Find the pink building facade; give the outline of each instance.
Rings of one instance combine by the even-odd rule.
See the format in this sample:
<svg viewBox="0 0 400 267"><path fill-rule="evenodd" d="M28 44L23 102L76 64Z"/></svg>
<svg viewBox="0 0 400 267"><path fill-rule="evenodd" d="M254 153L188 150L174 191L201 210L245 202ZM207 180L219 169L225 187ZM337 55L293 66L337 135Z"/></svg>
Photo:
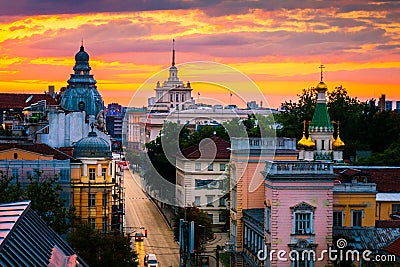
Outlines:
<svg viewBox="0 0 400 267"><path fill-rule="evenodd" d="M323 250L327 250L332 242L332 227L333 185L335 177L332 162L281 161L283 162L271 162L267 163L269 171L265 173L265 241L267 254L265 266L325 266L327 258L319 260Z"/></svg>

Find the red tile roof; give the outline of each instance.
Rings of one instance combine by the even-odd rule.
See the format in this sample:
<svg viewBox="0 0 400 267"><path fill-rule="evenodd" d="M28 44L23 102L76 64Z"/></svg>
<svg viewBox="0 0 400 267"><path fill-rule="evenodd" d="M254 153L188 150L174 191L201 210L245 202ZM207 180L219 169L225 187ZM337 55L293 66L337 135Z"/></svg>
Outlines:
<svg viewBox="0 0 400 267"><path fill-rule="evenodd" d="M185 149L181 152L184 157L190 159L199 159L200 157L206 159L230 159L230 143L219 137L214 136L210 138L204 139L200 142L200 148L198 144L189 147Z"/></svg>
<svg viewBox="0 0 400 267"><path fill-rule="evenodd" d="M343 167L335 167L334 170L335 173L339 174L347 169L358 169L364 173L369 175L368 182L372 183L376 183L377 187L377 191L380 193L400 193L400 168L396 167L376 166L352 166L351 168L347 167Z"/></svg>
<svg viewBox="0 0 400 267"><path fill-rule="evenodd" d="M74 158L59 150L51 147L46 144L29 144L9 143L1 143L0 146L0 151L3 151L15 148L19 149L33 152L46 155L52 155L54 159L60 160L64 160L68 159L75 160Z"/></svg>
<svg viewBox="0 0 400 267"><path fill-rule="evenodd" d="M399 257L400 257L400 238L399 238L384 249L386 250L386 251Z"/></svg>
<svg viewBox="0 0 400 267"><path fill-rule="evenodd" d="M28 94L8 93L0 93L0 108L5 109L15 108L16 109L21 109L39 101L40 100L46 100L48 106L49 105L56 105L58 104L56 99L54 99L51 95L47 94ZM26 100L32 95L32 99L27 103L26 104Z"/></svg>

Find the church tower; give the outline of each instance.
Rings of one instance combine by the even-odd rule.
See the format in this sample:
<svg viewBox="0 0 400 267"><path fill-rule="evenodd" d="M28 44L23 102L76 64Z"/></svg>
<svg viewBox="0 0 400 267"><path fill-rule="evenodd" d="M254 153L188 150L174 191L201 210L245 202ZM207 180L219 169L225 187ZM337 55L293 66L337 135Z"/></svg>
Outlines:
<svg viewBox="0 0 400 267"><path fill-rule="evenodd" d="M104 103L100 94L97 89L96 81L90 73L91 68L89 64L89 55L84 49L83 42L80 48L80 50L75 56L75 65L73 68L74 72L68 81L68 85L62 95L60 104L63 109L69 111L86 111L86 115L92 115L96 116L104 108Z"/></svg>
<svg viewBox="0 0 400 267"><path fill-rule="evenodd" d="M314 160L332 160L332 138L334 131L328 111L326 103L326 99L327 85L323 81L323 73L322 71L325 66L321 65L321 80L317 86L316 90L318 94L317 98L317 102L312 121L309 129L311 138L315 143Z"/></svg>
<svg viewBox="0 0 400 267"><path fill-rule="evenodd" d="M156 95L154 103L152 105L152 110L161 110L162 108L170 110L179 109L186 109L185 105L192 104L193 102L191 94L192 89L189 81L185 84L179 79L178 74L178 69L175 65L175 40L173 40L172 55L172 63L169 69L169 77L161 85L158 81L155 89Z"/></svg>
<svg viewBox="0 0 400 267"><path fill-rule="evenodd" d="M298 145L300 150L299 157L300 160L305 160L309 161L318 160L325 160L337 162L343 162L343 151L345 144L340 138L339 134L340 132L340 122L332 122L329 115L326 102L327 85L323 81L323 65L321 65L321 79L316 88L317 94L317 101L312 120L308 128L308 138L306 138L306 122L304 122L303 137L299 140ZM337 130L336 139L334 136L334 128L332 123L337 123Z"/></svg>

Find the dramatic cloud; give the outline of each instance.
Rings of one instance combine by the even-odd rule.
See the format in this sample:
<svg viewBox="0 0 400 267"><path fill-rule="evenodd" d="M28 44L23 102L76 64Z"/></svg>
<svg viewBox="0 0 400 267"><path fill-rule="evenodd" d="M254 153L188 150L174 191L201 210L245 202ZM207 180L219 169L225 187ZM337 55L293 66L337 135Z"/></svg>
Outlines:
<svg viewBox="0 0 400 267"><path fill-rule="evenodd" d="M156 0L127 1L123 0L82 0L78 1L30 0L15 0L2 3L0 14L0 91L15 90L43 90L43 84L65 85L74 64L74 56L82 42L90 55L90 63L95 77L106 90L121 90L125 92L135 88L153 74L170 65L171 59L172 39L176 39L177 63L202 60L216 61L234 66L268 88L268 94L280 93L285 86L287 92L296 92L306 84L313 86L318 77L318 64L327 64L327 79L345 84L350 82L353 92L365 93L365 89L374 86L379 90L392 90L386 94L398 95L396 88L400 83L395 74L400 72L400 1L373 1L357 0L351 1L277 0L227 1L223 0L205 1L177 0L160 1ZM127 104L128 100L124 99L120 102Z"/></svg>

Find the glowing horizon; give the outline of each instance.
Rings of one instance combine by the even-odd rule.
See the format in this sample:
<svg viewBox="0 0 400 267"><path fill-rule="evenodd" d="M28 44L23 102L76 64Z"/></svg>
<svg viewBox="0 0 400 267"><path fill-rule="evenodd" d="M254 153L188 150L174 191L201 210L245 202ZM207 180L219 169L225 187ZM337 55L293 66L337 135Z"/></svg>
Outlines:
<svg viewBox="0 0 400 267"><path fill-rule="evenodd" d="M351 96L364 100L386 94L387 99L400 100L400 9L400 3L355 1L352 6L340 0L331 7L329 1L313 2L306 4L288 1L274 2L268 7L256 0L231 6L231 2L220 1L215 5L192 6L186 1L166 1L165 10L146 5L139 10L124 6L123 1L116 1L113 12L103 12L106 2L100 1L98 10L62 14L62 3L56 3L46 15L35 9L31 11L17 0L15 6L11 3L7 4L5 15L0 16L0 92L44 92L49 85L54 85L57 91L66 85L75 62L74 57L83 39L85 49L90 55L90 65L105 103L117 102L127 106L135 91L152 75L170 66L171 60L172 39L176 40L175 44L177 63L197 61L212 61L225 64L240 71L249 77L258 85L273 108L279 107L280 103L290 99L295 100L302 89L315 86L319 81L319 64L325 64L324 80L330 90L341 85L346 88ZM193 98L200 89L203 96L219 97L205 87L194 88ZM180 79L186 82L187 78L180 74Z"/></svg>

